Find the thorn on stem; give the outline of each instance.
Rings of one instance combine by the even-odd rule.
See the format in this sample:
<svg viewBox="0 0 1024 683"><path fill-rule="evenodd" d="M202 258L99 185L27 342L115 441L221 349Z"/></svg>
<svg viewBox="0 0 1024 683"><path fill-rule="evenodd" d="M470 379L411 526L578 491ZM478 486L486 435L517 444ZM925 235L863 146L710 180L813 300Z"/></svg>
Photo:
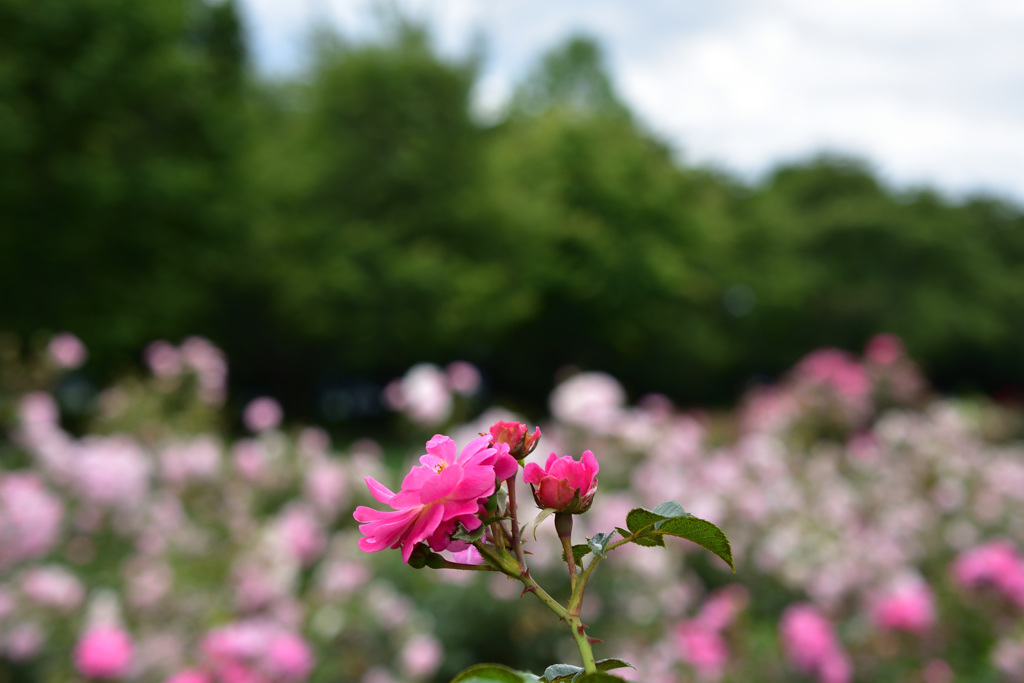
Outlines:
<svg viewBox="0 0 1024 683"><path fill-rule="evenodd" d="M527 586L522 592L520 596L521 599L524 596L529 592L537 593L536 592L536 587L532 586Z"/></svg>
<svg viewBox="0 0 1024 683"><path fill-rule="evenodd" d="M605 642L601 639L592 637L587 637L588 643L590 644L601 643Z"/></svg>

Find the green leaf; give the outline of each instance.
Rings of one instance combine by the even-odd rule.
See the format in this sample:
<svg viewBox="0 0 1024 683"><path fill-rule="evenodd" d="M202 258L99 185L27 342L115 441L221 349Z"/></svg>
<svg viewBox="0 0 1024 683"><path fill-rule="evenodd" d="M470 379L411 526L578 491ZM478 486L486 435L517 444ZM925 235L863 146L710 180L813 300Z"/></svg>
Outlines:
<svg viewBox="0 0 1024 683"><path fill-rule="evenodd" d="M627 516L627 527L630 533L634 537L633 542L644 547L664 546L664 542L660 535L654 534L654 526L658 521L662 521L664 517L642 508L637 508L630 511Z"/></svg>
<svg viewBox="0 0 1024 683"><path fill-rule="evenodd" d="M588 539L588 547L598 556L602 558L606 558L606 554L605 550L612 536L617 532L613 531L608 533L603 532L595 534L592 538Z"/></svg>
<svg viewBox="0 0 1024 683"><path fill-rule="evenodd" d="M532 525L532 531L533 537L535 541L537 540L536 533L538 525L544 520L552 514L557 511L553 508L545 508L535 519Z"/></svg>
<svg viewBox="0 0 1024 683"><path fill-rule="evenodd" d="M565 664L555 664L547 667L541 680L547 683L553 683L556 681L564 681L572 678L584 670L582 667Z"/></svg>
<svg viewBox="0 0 1024 683"><path fill-rule="evenodd" d="M587 544L577 544L572 546L573 558L575 563L582 568L583 566L582 561L585 556L591 552L591 547ZM563 561L566 561L563 551Z"/></svg>
<svg viewBox="0 0 1024 683"><path fill-rule="evenodd" d="M638 508L631 510L627 516L627 526L634 543L647 547L664 546L663 536L667 535L687 539L709 550L721 558L735 572L730 543L725 534L715 525L686 513L678 503L670 501L656 507L654 511ZM657 511L669 512L674 514L663 514Z"/></svg>
<svg viewBox="0 0 1024 683"><path fill-rule="evenodd" d="M635 666L624 660L616 658L606 658L595 662L599 671L606 671L618 668L631 668L635 669Z"/></svg>
<svg viewBox="0 0 1024 683"><path fill-rule="evenodd" d="M620 682L625 680L604 672L588 674L585 673L575 678L573 683L595 683Z"/></svg>
<svg viewBox="0 0 1024 683"><path fill-rule="evenodd" d="M485 525L482 525L472 532L466 530L464 526L460 523L456 532L452 535L452 539L466 541L471 543L480 540L483 536L485 529Z"/></svg>
<svg viewBox="0 0 1024 683"><path fill-rule="evenodd" d="M669 518L682 517L693 517L688 513L675 501L666 501L655 507L652 511L654 514ZM657 523L655 528L659 528L661 523Z"/></svg>
<svg viewBox="0 0 1024 683"><path fill-rule="evenodd" d="M451 683L536 683L543 680L534 675L526 672L517 671L505 666L497 664L479 664L471 667L459 673L452 679Z"/></svg>

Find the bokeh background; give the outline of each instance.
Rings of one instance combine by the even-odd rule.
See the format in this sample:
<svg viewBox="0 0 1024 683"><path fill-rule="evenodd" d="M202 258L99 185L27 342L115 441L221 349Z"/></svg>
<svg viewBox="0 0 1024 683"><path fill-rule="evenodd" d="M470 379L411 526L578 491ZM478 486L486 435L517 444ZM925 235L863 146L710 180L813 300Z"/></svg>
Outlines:
<svg viewBox="0 0 1024 683"><path fill-rule="evenodd" d="M726 2L699 9L662 3L311 2L162 0L0 0L0 590L0 680L68 680L80 636L103 624L133 635L134 663L118 677L161 681L188 667L225 679L224 661L261 680L445 681L460 667L485 658L539 671L564 654L539 616L499 584L403 571L395 557L358 557L350 509L364 500L363 474L393 485L435 430L467 436L504 416L544 426L546 451L598 453L607 503L590 533L615 525L612 514L673 498L737 538L737 577L693 554L667 561L637 554L594 592L595 618L644 668L646 680L793 680L1012 680L1024 674L1021 400L1024 395L1024 48L1024 14L1014 2Z"/></svg>

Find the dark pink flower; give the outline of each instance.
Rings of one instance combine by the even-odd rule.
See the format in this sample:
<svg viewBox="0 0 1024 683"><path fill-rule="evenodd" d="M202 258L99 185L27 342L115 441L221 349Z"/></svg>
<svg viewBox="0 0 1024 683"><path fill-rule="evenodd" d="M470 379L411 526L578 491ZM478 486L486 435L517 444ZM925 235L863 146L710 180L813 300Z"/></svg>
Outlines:
<svg viewBox="0 0 1024 683"><path fill-rule="evenodd" d="M97 679L107 679L120 678L126 675L131 667L133 648L131 640L127 633L118 628L104 627L90 630L78 642L74 651L74 661L76 669L86 678Z"/></svg>
<svg viewBox="0 0 1024 683"><path fill-rule="evenodd" d="M520 461L533 451L541 435L539 427L534 430L533 434L527 434L528 428L525 423L499 421L489 429L490 436L493 444L502 443L508 444L511 455Z"/></svg>
<svg viewBox="0 0 1024 683"><path fill-rule="evenodd" d="M450 537L460 522L470 532L480 527L482 523L478 515L482 503L494 493L498 481L508 479L518 468L518 462L508 454L508 445L500 443L490 447L490 436L483 436L469 443L458 457L455 441L443 435L436 435L426 445L427 454L420 457L421 465L413 468L402 483L400 492L394 493L370 477L365 478L372 495L379 501L391 507L393 511L381 511L363 506L357 507L354 514L364 538L359 540L359 548L367 552L374 552L389 548L402 548L403 562L408 562L415 546L426 541L434 551L444 550L451 544Z"/></svg>
<svg viewBox="0 0 1024 683"><path fill-rule="evenodd" d="M550 454L543 469L534 463L526 464L524 472L524 482L531 484L537 505L542 508L551 508L562 513L580 514L590 508L598 484L596 476L600 468L592 452L587 449L578 462L568 455L560 458L554 453Z"/></svg>

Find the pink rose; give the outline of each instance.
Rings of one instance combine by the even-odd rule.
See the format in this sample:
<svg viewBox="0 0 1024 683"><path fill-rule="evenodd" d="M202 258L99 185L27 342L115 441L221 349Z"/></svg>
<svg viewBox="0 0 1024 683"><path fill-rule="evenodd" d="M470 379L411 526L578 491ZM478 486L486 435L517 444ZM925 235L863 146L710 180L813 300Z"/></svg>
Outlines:
<svg viewBox="0 0 1024 683"><path fill-rule="evenodd" d="M579 514L585 512L590 507L598 485L596 475L600 469L592 451L586 450L578 463L569 455L560 458L554 453L550 454L543 470L535 463L526 464L524 472L524 482L531 484L537 505L542 508L551 508L561 513Z"/></svg>
<svg viewBox="0 0 1024 683"><path fill-rule="evenodd" d="M482 503L494 493L497 482L510 478L518 468L518 462L508 454L508 445L500 443L490 447L490 436L483 436L469 443L458 457L455 441L443 435L436 435L426 445L427 454L420 457L421 465L413 468L402 483L400 493L394 493L370 477L365 478L371 493L377 500L391 507L393 511L381 511L363 506L357 507L354 514L364 538L359 540L359 548L366 552L374 552L389 548L402 548L403 562L408 563L416 544L426 541L434 551L444 550L451 544L450 537L459 522L469 531L479 528L482 522L478 515Z"/></svg>
<svg viewBox="0 0 1024 683"><path fill-rule="evenodd" d="M124 677L131 667L133 648L130 637L123 630L112 627L101 627L89 631L79 641L74 650L74 661L76 669L85 677L95 679L112 679Z"/></svg>
<svg viewBox="0 0 1024 683"><path fill-rule="evenodd" d="M527 435L528 427L524 423L499 421L489 429L490 436L493 444L504 443L508 445L510 454L519 461L534 450L541 435L540 428L535 428L533 434Z"/></svg>

